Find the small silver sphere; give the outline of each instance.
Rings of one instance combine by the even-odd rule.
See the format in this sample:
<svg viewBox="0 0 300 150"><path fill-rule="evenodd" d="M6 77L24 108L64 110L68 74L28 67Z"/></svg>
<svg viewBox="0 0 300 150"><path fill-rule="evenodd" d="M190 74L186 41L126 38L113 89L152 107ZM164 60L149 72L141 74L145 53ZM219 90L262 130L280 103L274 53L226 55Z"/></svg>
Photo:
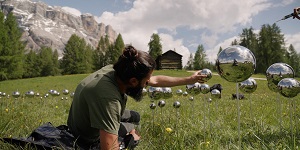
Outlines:
<svg viewBox="0 0 300 150"><path fill-rule="evenodd" d="M49 94L47 92L44 97L47 98L45 97L49 97Z"/></svg>
<svg viewBox="0 0 300 150"><path fill-rule="evenodd" d="M193 101L194 99L194 97L192 96L188 98L190 99L188 100Z"/></svg>
<svg viewBox="0 0 300 150"><path fill-rule="evenodd" d="M163 94L163 98L168 99L173 97L172 89L169 87L164 87L162 88Z"/></svg>
<svg viewBox="0 0 300 150"><path fill-rule="evenodd" d="M71 94L70 92L70 97L73 98L75 94L73 91Z"/></svg>
<svg viewBox="0 0 300 150"><path fill-rule="evenodd" d="M164 100L160 100L158 103L158 106L162 108L163 107L164 107L166 103L165 102Z"/></svg>
<svg viewBox="0 0 300 150"><path fill-rule="evenodd" d="M212 73L210 69L202 69L201 72L198 73L201 75L206 75L206 77L201 79L205 82L206 82L212 78Z"/></svg>
<svg viewBox="0 0 300 150"><path fill-rule="evenodd" d="M211 92L211 97L213 100L216 99L220 99L221 97L221 92L219 90L215 89L214 88Z"/></svg>
<svg viewBox="0 0 300 150"><path fill-rule="evenodd" d="M181 94L185 97L188 96L188 93L186 91Z"/></svg>
<svg viewBox="0 0 300 150"><path fill-rule="evenodd" d="M275 92L279 92L279 88L278 90L277 86L279 82L280 81L285 78L294 78L295 74L294 69L289 65L285 63L274 63L268 68L266 72L266 76L268 83L268 87L271 91Z"/></svg>
<svg viewBox="0 0 300 150"><path fill-rule="evenodd" d="M19 98L20 96L20 92L16 91L12 93L12 96L15 98Z"/></svg>
<svg viewBox="0 0 300 150"><path fill-rule="evenodd" d="M36 93L35 96L40 96L40 94L38 93Z"/></svg>
<svg viewBox="0 0 300 150"><path fill-rule="evenodd" d="M52 90L50 94L53 96L59 96L61 94L55 90Z"/></svg>
<svg viewBox="0 0 300 150"><path fill-rule="evenodd" d="M5 97L6 95L5 91L4 93L3 91L1 95Z"/></svg>
<svg viewBox="0 0 300 150"><path fill-rule="evenodd" d="M150 109L155 109L156 107L155 103L151 103L150 105Z"/></svg>
<svg viewBox="0 0 300 150"><path fill-rule="evenodd" d="M161 87L149 87L148 91L148 95L151 99L158 100L163 97L163 92Z"/></svg>
<svg viewBox="0 0 300 150"><path fill-rule="evenodd" d="M183 93L184 92L180 89L179 88L176 92L177 97L178 96L181 96Z"/></svg>
<svg viewBox="0 0 300 150"><path fill-rule="evenodd" d="M25 94L26 96L31 98L34 97L35 94L34 91L30 90L32 91L27 91Z"/></svg>
<svg viewBox="0 0 300 150"><path fill-rule="evenodd" d="M145 88L143 88L142 93L143 96L146 96L147 94L147 89Z"/></svg>
<svg viewBox="0 0 300 150"><path fill-rule="evenodd" d="M65 89L61 92L65 95L68 95L69 94L69 90L67 89Z"/></svg>
<svg viewBox="0 0 300 150"><path fill-rule="evenodd" d="M210 86L207 84L202 84L201 83L200 88L201 93L206 94L210 92Z"/></svg>
<svg viewBox="0 0 300 150"><path fill-rule="evenodd" d="M299 81L295 80L297 79L291 78L285 78L281 80L278 84L279 92L282 96L290 98L297 96L297 95L300 91L299 88L300 90L300 85Z"/></svg>
<svg viewBox="0 0 300 150"><path fill-rule="evenodd" d="M248 78L248 79L244 81L239 83L239 88L242 92L247 93L252 93L257 89L257 85L256 81L252 78Z"/></svg>
<svg viewBox="0 0 300 150"><path fill-rule="evenodd" d="M208 102L212 102L212 99L210 98L208 98Z"/></svg>
<svg viewBox="0 0 300 150"><path fill-rule="evenodd" d="M247 79L254 73L256 66L256 61L255 57L252 52L248 49L242 46L236 45L227 48L223 50L218 54L216 62L216 67L219 75L223 78L230 82L241 82Z"/></svg>
<svg viewBox="0 0 300 150"><path fill-rule="evenodd" d="M181 105L179 101L175 101L173 104L174 109L175 108L179 108Z"/></svg>
<svg viewBox="0 0 300 150"><path fill-rule="evenodd" d="M195 95L199 94L201 90L200 89L201 84L197 82L194 84L186 85L186 90L188 94Z"/></svg>

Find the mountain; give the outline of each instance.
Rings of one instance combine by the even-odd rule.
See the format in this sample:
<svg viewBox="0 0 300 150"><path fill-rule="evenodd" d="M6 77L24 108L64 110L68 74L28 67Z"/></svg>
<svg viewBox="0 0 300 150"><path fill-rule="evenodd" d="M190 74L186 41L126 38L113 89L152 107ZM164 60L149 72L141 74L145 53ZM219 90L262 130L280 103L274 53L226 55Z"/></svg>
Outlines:
<svg viewBox="0 0 300 150"><path fill-rule="evenodd" d="M37 50L44 46L50 47L54 50L57 49L60 56L62 56L63 50L67 42L72 34L75 34L82 38L84 38L86 42L94 47L96 47L101 36L108 35L111 42L114 42L117 37L117 34L110 25L106 25L102 23L98 23L91 14L83 14L73 13L68 9L64 7L56 6L49 6L42 2L38 2L30 0L6 0L3 4L3 12L7 14L8 12L12 11L16 17L19 25L22 31L22 39L26 44L27 49Z"/></svg>

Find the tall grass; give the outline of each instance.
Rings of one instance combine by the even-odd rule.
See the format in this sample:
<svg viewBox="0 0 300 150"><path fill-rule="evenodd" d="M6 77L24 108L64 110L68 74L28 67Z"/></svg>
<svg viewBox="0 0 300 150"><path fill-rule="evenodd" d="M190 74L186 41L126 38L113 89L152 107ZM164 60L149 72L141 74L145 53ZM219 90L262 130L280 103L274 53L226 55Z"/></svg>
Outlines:
<svg viewBox="0 0 300 150"><path fill-rule="evenodd" d="M258 87L256 91L251 94L243 93L246 98L239 101L241 117L239 124L237 120L237 100L232 99L232 94L236 92L236 83L228 82L218 76L213 76L213 78L206 83L211 86L214 84L219 83L223 86L222 99L214 99L209 103L210 94L205 94L194 95L194 101L189 100L192 95L185 96L179 96L175 94L178 89L185 91L185 86L172 87L173 93L173 97L169 99L165 99L166 105L164 108L149 109L150 99L146 96L142 102L136 102L130 98L126 108L138 111L141 115L141 123L139 129L142 139L137 149L163 150L186 149L190 150L207 149L239 149L239 143L238 126L240 124L241 146L242 149L299 149L300 142L299 127L299 96L289 99L282 97L277 93L273 92L268 89L266 80L256 80ZM46 122L50 122L55 126L66 124L69 108L72 100L69 95L63 95L61 90L66 89L73 93L78 83L88 75L72 75L70 76L64 76L50 77L5 81L0 82L0 92L5 92L7 95L0 98L1 113L0 130L0 137L26 137L36 128ZM185 71L165 70L161 71L155 71L155 75L187 76L193 74ZM50 89L57 90L62 95L54 97L50 96L46 98L44 96ZM41 95L32 98L26 97L24 93L31 90ZM0 143L0 149L14 149L9 144ZM23 96L16 99L10 95L15 91L19 91ZM181 107L177 109L172 107L175 101L181 102ZM262 74L254 77L264 77Z"/></svg>

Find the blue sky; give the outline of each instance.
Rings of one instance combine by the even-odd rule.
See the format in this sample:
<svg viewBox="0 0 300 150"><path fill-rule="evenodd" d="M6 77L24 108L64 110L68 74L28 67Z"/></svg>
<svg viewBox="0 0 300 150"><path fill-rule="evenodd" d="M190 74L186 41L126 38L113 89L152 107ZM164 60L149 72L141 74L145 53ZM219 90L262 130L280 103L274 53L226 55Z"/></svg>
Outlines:
<svg viewBox="0 0 300 150"><path fill-rule="evenodd" d="M228 47L233 40L241 33L243 28L248 28L252 27L256 30L259 30L263 24L269 24L271 25L284 16L290 14L295 7L300 7L300 0L251 0L247 1L235 0L184 0L186 1L178 0L89 0L88 1L78 0L40 0L52 6L58 6L70 8L75 8L71 10L80 14L88 13L94 15L97 20L107 25L111 25L116 31L122 34L125 45L130 43L138 49L148 51L148 43L152 34L157 33L160 35L164 52L171 49L183 55L183 63L185 64L189 55L195 52L199 44L204 45L209 61L214 62L220 46L224 48ZM288 19L277 23L285 37L287 45L293 44L296 50L300 53L300 20L294 19Z"/></svg>

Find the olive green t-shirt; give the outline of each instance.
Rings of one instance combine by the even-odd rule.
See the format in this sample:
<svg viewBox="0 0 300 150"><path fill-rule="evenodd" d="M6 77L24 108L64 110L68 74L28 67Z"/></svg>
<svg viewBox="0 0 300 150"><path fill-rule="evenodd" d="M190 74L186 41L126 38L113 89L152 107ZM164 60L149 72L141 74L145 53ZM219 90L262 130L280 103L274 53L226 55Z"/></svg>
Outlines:
<svg viewBox="0 0 300 150"><path fill-rule="evenodd" d="M111 64L95 72L84 79L81 82L77 87L74 95L72 104L69 112L68 123L67 123L72 133L74 134L75 138L78 138L79 142L86 144L90 144L98 141L100 135L99 131L100 129L104 130L109 133L113 134L118 135L118 131L120 126L120 120L126 106L127 96L120 93L115 77L114 71Z"/></svg>

